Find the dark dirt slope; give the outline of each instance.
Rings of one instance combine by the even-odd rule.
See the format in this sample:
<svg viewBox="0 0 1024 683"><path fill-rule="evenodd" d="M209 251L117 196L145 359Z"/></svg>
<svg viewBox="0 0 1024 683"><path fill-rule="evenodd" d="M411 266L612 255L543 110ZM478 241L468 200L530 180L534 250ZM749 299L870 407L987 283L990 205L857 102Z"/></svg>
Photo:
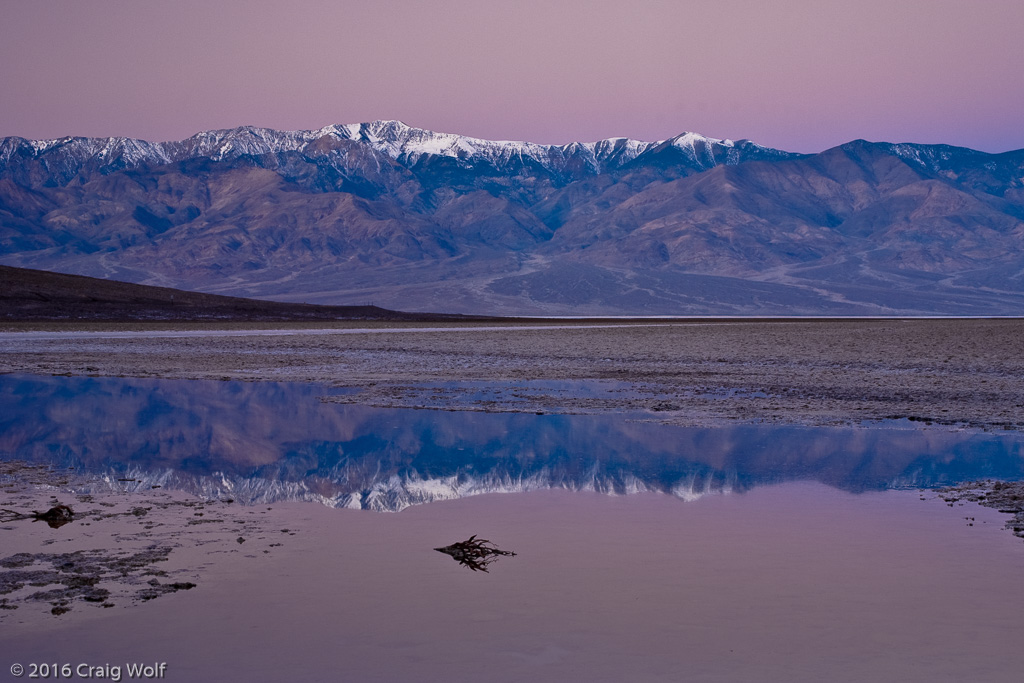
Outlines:
<svg viewBox="0 0 1024 683"><path fill-rule="evenodd" d="M464 320L464 316L401 313L373 306L324 306L276 302L223 296L28 269L0 266L0 321L57 321L80 320L115 321L149 320L288 321L376 320Z"/></svg>

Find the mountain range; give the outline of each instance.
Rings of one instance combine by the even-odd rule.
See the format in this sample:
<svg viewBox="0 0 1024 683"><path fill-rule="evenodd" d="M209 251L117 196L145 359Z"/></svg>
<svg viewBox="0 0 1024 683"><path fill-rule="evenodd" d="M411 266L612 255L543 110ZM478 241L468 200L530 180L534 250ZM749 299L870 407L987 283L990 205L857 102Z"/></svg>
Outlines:
<svg viewBox="0 0 1024 683"><path fill-rule="evenodd" d="M742 141L719 140L689 133L655 143L620 138L558 146L484 140L422 130L392 120L292 132L250 127L204 132L182 141L158 143L126 138L0 139L0 264L237 296L452 313L594 315L1024 315L1024 150L995 154L944 145L851 142L816 154L795 154Z"/></svg>

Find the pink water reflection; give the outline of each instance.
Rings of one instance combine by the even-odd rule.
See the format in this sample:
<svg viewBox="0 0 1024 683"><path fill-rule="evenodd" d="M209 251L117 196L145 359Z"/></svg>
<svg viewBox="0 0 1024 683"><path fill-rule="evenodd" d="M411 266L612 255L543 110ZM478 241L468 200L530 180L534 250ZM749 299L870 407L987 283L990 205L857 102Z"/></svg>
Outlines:
<svg viewBox="0 0 1024 683"><path fill-rule="evenodd" d="M289 546L290 552L252 565L229 560L214 562L200 586L186 594L40 633L0 634L0 650L29 658L151 659L168 662L168 680L555 681L1018 681L1023 668L1024 544L1002 529L1002 516L995 511L920 500L915 491L855 495L801 482L685 503L662 494L616 497L555 491L475 497L382 514L290 504L274 512L302 531ZM496 563L489 574L469 572L431 548L478 532L519 554Z"/></svg>

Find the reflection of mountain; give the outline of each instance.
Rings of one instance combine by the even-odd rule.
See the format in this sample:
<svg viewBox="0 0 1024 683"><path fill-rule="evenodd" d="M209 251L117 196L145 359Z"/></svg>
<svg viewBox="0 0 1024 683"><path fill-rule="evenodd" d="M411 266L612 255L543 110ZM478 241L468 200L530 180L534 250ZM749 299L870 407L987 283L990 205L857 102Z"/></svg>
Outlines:
<svg viewBox="0 0 1024 683"><path fill-rule="evenodd" d="M321 403L316 397L335 390L306 385L286 384L7 376L0 378L0 457L73 465L116 478L130 476L140 488L157 484L250 501L305 499L340 506L394 511L413 504L491 492L559 488L617 493L655 491L690 498L711 492L795 479L812 479L849 490L940 484L986 477L1024 478L1020 439L934 430L809 428L744 426L708 429L678 428L601 416L502 414L386 409Z"/></svg>

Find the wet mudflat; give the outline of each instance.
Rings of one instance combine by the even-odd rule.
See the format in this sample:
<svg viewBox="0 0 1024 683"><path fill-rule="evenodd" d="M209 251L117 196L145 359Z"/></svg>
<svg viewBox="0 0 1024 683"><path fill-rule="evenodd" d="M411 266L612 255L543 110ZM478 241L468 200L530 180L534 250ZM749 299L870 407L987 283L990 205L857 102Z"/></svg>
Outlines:
<svg viewBox="0 0 1024 683"><path fill-rule="evenodd" d="M204 499L155 485L142 488L129 480L110 479L70 468L3 460L0 466L0 623L16 628L28 624L56 626L56 617L75 619L108 609L120 610L195 587L210 565L231 556L257 558L283 548L294 532L268 528L265 507L235 505L233 499ZM59 521L34 519L31 511L59 508L67 512Z"/></svg>

